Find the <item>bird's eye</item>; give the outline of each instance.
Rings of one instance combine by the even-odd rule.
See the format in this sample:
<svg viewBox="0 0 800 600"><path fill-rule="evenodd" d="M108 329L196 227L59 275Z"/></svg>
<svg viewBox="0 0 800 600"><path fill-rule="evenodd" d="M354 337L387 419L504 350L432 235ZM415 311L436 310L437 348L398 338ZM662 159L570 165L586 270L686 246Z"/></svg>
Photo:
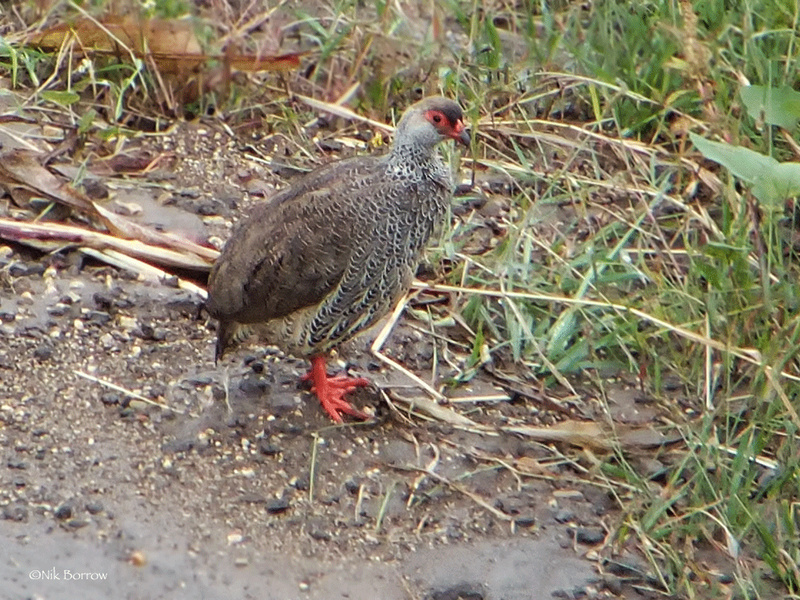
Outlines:
<svg viewBox="0 0 800 600"><path fill-rule="evenodd" d="M438 114L434 114L432 117L433 122L437 124L440 124L442 120L442 116Z"/></svg>

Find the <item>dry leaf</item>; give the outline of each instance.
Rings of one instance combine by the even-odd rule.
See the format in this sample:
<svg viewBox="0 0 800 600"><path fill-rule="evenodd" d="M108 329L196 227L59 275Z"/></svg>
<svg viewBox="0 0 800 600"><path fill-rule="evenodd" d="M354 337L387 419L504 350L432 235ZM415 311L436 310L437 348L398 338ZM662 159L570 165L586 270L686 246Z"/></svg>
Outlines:
<svg viewBox="0 0 800 600"><path fill-rule="evenodd" d="M669 437L649 427L629 427L617 426L614 432L594 422L568 420L556 424L550 427L536 427L522 426L502 427L502 431L517 434L543 442L567 443L575 446L600 450L611 450L616 444L624 449L653 447L675 442L683 439L677 435Z"/></svg>
<svg viewBox="0 0 800 600"><path fill-rule="evenodd" d="M106 209L91 200L68 183L61 180L40 164L36 153L20 150L14 150L0 155L0 184L7 186L23 186L43 196L48 197L97 219L103 223L109 231L119 237L140 241L149 246L161 246L183 255L188 254L194 255L194 259L181 258L179 265L194 269L207 270L218 255L218 251L212 248L202 246L183 237L169 232L162 232L136 223L127 218ZM47 235L47 231L31 230L30 237L45 241ZM76 228L69 235L75 234L79 230L83 236L89 231ZM176 264L170 260L164 264ZM81 243L78 239L68 241ZM117 250L125 252L124 246ZM157 257L157 253L150 256Z"/></svg>
<svg viewBox="0 0 800 600"><path fill-rule="evenodd" d="M591 422L568 420L549 427L515 426L503 427L502 431L518 434L544 442L554 442L567 443L576 446L607 450L612 448L613 441L610 435L597 423Z"/></svg>
<svg viewBox="0 0 800 600"><path fill-rule="evenodd" d="M223 62L227 69L252 72L271 70L286 70L298 67L301 53L289 53L277 55L242 54L232 50L209 55L205 53L195 33L196 23L189 19L143 19L133 15L122 17L107 17L99 21L89 18L82 18L70 23L62 23L28 39L30 45L48 51L56 51L66 44L74 42L84 52L106 53L120 56L133 55L139 58L151 58L162 75L185 75L198 71L211 60Z"/></svg>
<svg viewBox="0 0 800 600"><path fill-rule="evenodd" d="M61 203L84 212L93 212L91 200L57 177L39 163L39 154L27 150L15 149L0 155L0 183L10 191L13 187L26 188L46 197L49 197Z"/></svg>
<svg viewBox="0 0 800 600"><path fill-rule="evenodd" d="M96 214L111 232L118 236L133 239L137 239L149 244L175 248L194 254L205 259L206 269L210 269L210 263L215 260L219 253L216 249L197 244L181 236L168 232L161 232L134 222L129 219L104 208L96 203L92 203Z"/></svg>
<svg viewBox="0 0 800 600"><path fill-rule="evenodd" d="M123 239L83 228L57 223L29 223L0 218L0 238L28 244L43 250L49 250L69 244L101 250L113 249L129 256L160 264L187 269L204 271L210 268L209 262L192 253L147 244L137 240Z"/></svg>

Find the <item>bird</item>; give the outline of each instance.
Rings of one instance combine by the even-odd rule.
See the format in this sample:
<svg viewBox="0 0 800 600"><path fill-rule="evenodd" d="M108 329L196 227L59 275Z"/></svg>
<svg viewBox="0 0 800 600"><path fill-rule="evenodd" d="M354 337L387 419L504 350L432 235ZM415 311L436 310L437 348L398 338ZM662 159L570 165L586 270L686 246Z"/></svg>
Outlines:
<svg viewBox="0 0 800 600"><path fill-rule="evenodd" d="M437 146L448 138L469 147L472 139L457 101L431 95L408 107L399 121L388 153L337 160L307 173L255 209L236 226L210 271L205 309L218 323L214 361L219 361L228 349L253 335L293 356L310 359L311 369L302 379L312 381L311 389L333 421L342 423L344 414L364 420L370 417L350 404L345 395L369 383L367 379L327 374L326 358L330 351L376 323L407 293L423 252L435 231L443 224L454 188L452 173L439 154Z"/></svg>

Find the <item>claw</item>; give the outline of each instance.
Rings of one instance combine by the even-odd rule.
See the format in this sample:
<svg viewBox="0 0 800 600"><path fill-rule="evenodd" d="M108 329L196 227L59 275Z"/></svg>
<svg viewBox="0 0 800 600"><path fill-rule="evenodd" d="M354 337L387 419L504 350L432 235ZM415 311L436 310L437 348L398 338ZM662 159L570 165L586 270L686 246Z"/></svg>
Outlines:
<svg viewBox="0 0 800 600"><path fill-rule="evenodd" d="M366 421L369 416L351 405L343 396L359 387L364 387L370 384L366 378L354 378L343 375L329 377L326 370L325 359L322 355L311 358L312 370L301 379L312 381L312 390L321 402L323 408L336 423L343 423L342 414L347 414Z"/></svg>

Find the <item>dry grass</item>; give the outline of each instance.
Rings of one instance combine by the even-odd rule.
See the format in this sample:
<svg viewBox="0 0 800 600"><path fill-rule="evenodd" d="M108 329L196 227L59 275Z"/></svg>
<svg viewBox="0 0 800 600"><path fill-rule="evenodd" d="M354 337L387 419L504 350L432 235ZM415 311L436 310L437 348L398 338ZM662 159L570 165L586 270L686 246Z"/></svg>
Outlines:
<svg viewBox="0 0 800 600"><path fill-rule="evenodd" d="M241 53L303 53L301 69L286 72L216 69L214 61L196 80L196 96L179 100L171 73L153 57L137 57L134 49L115 55L91 52L81 61L65 42L48 54L23 45L31 33L85 11L72 3L25 4L3 14L0 62L28 117L62 125L84 143L114 154L141 128L162 129L177 114L215 119L234 130L254 120L295 143L297 163L313 157L314 138L353 142L355 130L392 121L403 107L423 94L440 93L460 98L476 134L472 155L461 158L462 174L472 172L477 186L456 201L453 226L429 256L430 264L446 266L438 281L423 284L424 293L448 296L448 304L410 304L422 326L440 341L431 380L435 396L483 371L494 374L509 393L561 407L580 399L598 408L602 427L537 430L527 423L481 424L481 410L461 413L458 402L448 408L453 423L496 435L528 435L547 443L555 459L570 463L577 478L610 490L621 510L604 554L609 557L632 543L649 559L653 573L648 585L669 596L755 598L798 598L798 384L800 380L795 215L762 211L749 193L692 148L687 132L742 142L787 160L797 146L744 115L737 98L741 82L796 86L798 50L790 33L798 26L797 6L784 0L731 10L721 0L703 3L553 3L554 9L526 2L359 3L344 1L306 9L282 4L268 8L217 0L208 7L186 7L196 18L195 32L206 56L233 46ZM670 431L669 442L637 446L611 417L615 392L612 376L636 387L660 408L654 428ZM721 580L699 557L710 548L734 575L733 583ZM165 1L153 10L164 19L182 11ZM663 467L655 475L640 468L643 455ZM518 477L537 477L548 471L531 472L504 462ZM452 323L458 323L467 339L452 340ZM455 370L459 376L446 383L435 373ZM501 457L479 459L496 466Z"/></svg>

